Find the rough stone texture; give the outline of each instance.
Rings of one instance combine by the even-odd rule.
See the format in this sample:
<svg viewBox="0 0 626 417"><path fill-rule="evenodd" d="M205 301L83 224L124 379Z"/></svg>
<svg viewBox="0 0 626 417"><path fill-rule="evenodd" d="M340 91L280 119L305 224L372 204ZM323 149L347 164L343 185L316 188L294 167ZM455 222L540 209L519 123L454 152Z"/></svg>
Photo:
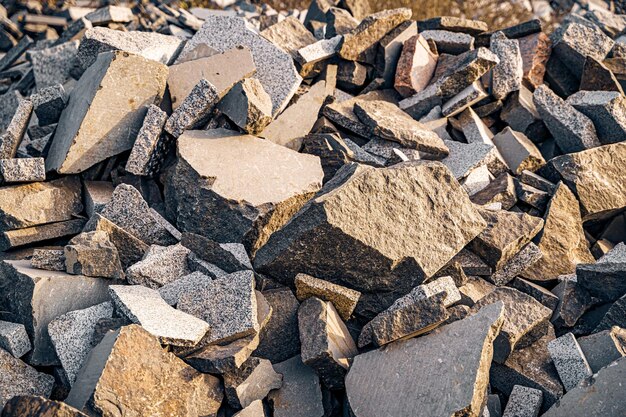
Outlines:
<svg viewBox="0 0 626 417"><path fill-rule="evenodd" d="M598 372L603 368L623 357L626 356L626 330L616 326L610 329L601 331L578 339L577 341L591 369L594 374Z"/></svg>
<svg viewBox="0 0 626 417"><path fill-rule="evenodd" d="M452 32L460 32L469 34L473 36L486 32L489 28L485 22L478 20L474 20L452 16L439 16L441 17L436 17L425 20L418 21L418 26L420 31L431 30L446 30Z"/></svg>
<svg viewBox="0 0 626 417"><path fill-rule="evenodd" d="M152 245L141 261L129 267L126 271L129 283L136 285L142 285L150 288L157 289L165 285L176 281L191 272L188 268L187 264L187 260L190 250L180 244L167 247L153 246Z"/></svg>
<svg viewBox="0 0 626 417"><path fill-rule="evenodd" d="M255 356L268 359L275 364L286 360L294 356L299 354L301 345L299 337L298 314L298 309L300 304L289 288L279 288L271 290L264 291L263 295L272 309L272 315L268 323L260 332L260 342L259 346L255 351Z"/></svg>
<svg viewBox="0 0 626 417"><path fill-rule="evenodd" d="M147 415L162 417L173 415L181 415L193 417L208 416L215 417L223 397L223 389L219 380L211 375L199 373L172 354L163 350L157 339L139 326L131 325L109 333L104 338L92 351L78 375L77 380L65 403L92 415L96 414L106 416L137 417Z"/></svg>
<svg viewBox="0 0 626 417"><path fill-rule="evenodd" d="M129 7L110 5L105 7L99 8L91 12L87 13L84 17L95 25L105 25L112 22L123 23L131 22L134 18L132 11Z"/></svg>
<svg viewBox="0 0 626 417"><path fill-rule="evenodd" d="M262 85L257 79L252 78L248 78L235 85L219 103L218 109L240 128L246 132L255 135L260 133L272 120L272 104L270 96L265 92Z"/></svg>
<svg viewBox="0 0 626 417"><path fill-rule="evenodd" d="M397 62L397 66L395 74L394 87L403 97L409 97L423 90L429 83L435 71L437 64L437 55L432 53L425 39L420 35L416 35L404 41L401 54Z"/></svg>
<svg viewBox="0 0 626 417"><path fill-rule="evenodd" d="M303 364L300 355L291 358L283 362L277 363L274 366L275 371L283 375L283 383L280 389L270 392L268 399L273 405L275 417L321 417L325 415L322 393L318 377L311 368Z"/></svg>
<svg viewBox="0 0 626 417"><path fill-rule="evenodd" d="M228 342L258 332L260 328L257 312L257 302L254 288L255 284L254 273L250 271L241 271L224 276L210 282L198 291L187 290L180 294L177 309L190 314L203 320L209 324L210 331L205 338L204 343L219 343Z"/></svg>
<svg viewBox="0 0 626 417"><path fill-rule="evenodd" d="M625 318L626 308L626 295L625 295L611 305L611 306L598 324L594 330L596 332L609 329L613 326L619 326L626 329L626 322Z"/></svg>
<svg viewBox="0 0 626 417"><path fill-rule="evenodd" d="M339 35L331 38L319 40L312 44L300 48L297 52L296 59L303 67L301 74L306 74L307 70L315 64L321 61L331 58L336 54L337 50L344 37Z"/></svg>
<svg viewBox="0 0 626 417"><path fill-rule="evenodd" d="M168 119L163 129L177 139L185 130L189 130L200 127L208 121L215 106L219 100L218 91L216 87L203 77L193 88Z"/></svg>
<svg viewBox="0 0 626 417"><path fill-rule="evenodd" d="M554 294L543 287L519 277L515 277L508 285L534 298L542 304L554 311L557 307L560 299Z"/></svg>
<svg viewBox="0 0 626 417"><path fill-rule="evenodd" d="M176 346L194 346L209 332L209 325L205 322L182 311L177 310L168 305L161 297L157 291L143 286L127 286L115 285L110 287L109 292L117 310L134 323L141 325L144 329L159 339L161 343Z"/></svg>
<svg viewBox="0 0 626 417"><path fill-rule="evenodd" d="M437 157L441 158L448 155L448 149L441 138L434 132L425 127L425 126L408 115L395 105L381 100L376 101L363 101L355 103L354 108L354 112L361 121L371 129L371 133L383 139L400 143L404 147L405 147L432 154Z"/></svg>
<svg viewBox="0 0 626 417"><path fill-rule="evenodd" d="M490 48L498 57L500 61L493 69L491 75L491 93L494 98L501 100L505 98L509 93L519 90L521 86L523 75L523 63L519 43L516 39L509 40L502 32L496 32L491 37Z"/></svg>
<svg viewBox="0 0 626 417"><path fill-rule="evenodd" d="M590 57L586 57L579 89L582 91L613 91L623 94L623 90L619 82L619 81L609 68L600 62Z"/></svg>
<svg viewBox="0 0 626 417"><path fill-rule="evenodd" d="M539 32L518 38L523 64L524 81L536 88L543 83L544 76L546 69L546 65L550 57L552 51L550 38L543 32Z"/></svg>
<svg viewBox="0 0 626 417"><path fill-rule="evenodd" d="M413 21L409 20L399 25L391 31L380 40L378 53L376 56L376 70L385 83L385 87L389 87L393 86L397 69L398 61L402 52L404 42L418 34L417 29L417 24Z"/></svg>
<svg viewBox="0 0 626 417"><path fill-rule="evenodd" d="M163 160L170 142L162 135L162 131L167 119L167 113L161 110L158 106L150 105L137 136L125 167L127 172L137 175L149 176L157 173Z"/></svg>
<svg viewBox="0 0 626 417"><path fill-rule="evenodd" d="M92 348L93 337L97 322L101 319L106 318L111 318L113 313L113 305L109 302L107 302L84 309L69 312L56 318L48 324L48 332L53 345L62 367L64 376L71 387L74 383L77 375L80 369Z"/></svg>
<svg viewBox="0 0 626 417"><path fill-rule="evenodd" d="M25 326L19 323L13 323L0 320L0 349L3 349L12 355L16 358L20 358L30 351L32 347L26 330Z"/></svg>
<svg viewBox="0 0 626 417"><path fill-rule="evenodd" d="M523 133L531 138L537 138L547 137L549 133L536 108L533 102L533 94L529 89L522 85L519 91L510 94L504 104L500 115L501 119L505 122L514 130Z"/></svg>
<svg viewBox="0 0 626 417"><path fill-rule="evenodd" d="M516 132L508 127L493 137L492 141L502 156L508 167L512 170L514 174L519 175L523 170L535 171L546 163L539 150L536 146L527 136L520 132Z"/></svg>
<svg viewBox="0 0 626 417"><path fill-rule="evenodd" d="M124 273L120 261L117 249L110 240L106 232L100 231L86 232L74 237L64 249L66 271L71 274L116 279L124 279Z"/></svg>
<svg viewBox="0 0 626 417"><path fill-rule="evenodd" d="M109 220L96 213L91 217L90 221L86 223L83 232L98 231L103 231L107 233L110 240L117 249L123 268L126 268L142 259L149 246L141 240L126 231Z"/></svg>
<svg viewBox="0 0 626 417"><path fill-rule="evenodd" d="M298 274L295 278L296 295L298 300L302 302L310 297L315 297L332 303L337 312L344 321L347 321L351 316L361 296L360 292L310 276L306 274Z"/></svg>
<svg viewBox="0 0 626 417"><path fill-rule="evenodd" d="M506 287L499 287L482 298L471 308L474 313L486 305L499 301L504 302L504 321L500 333L494 342L494 361L498 363L504 363L509 355L517 348L526 347L544 335L548 326L552 311L533 298L517 290Z"/></svg>
<svg viewBox="0 0 626 417"><path fill-rule="evenodd" d="M19 99L17 107L4 132L0 136L0 159L10 159L15 157L30 120L33 108L32 101L25 99Z"/></svg>
<svg viewBox="0 0 626 417"><path fill-rule="evenodd" d="M626 294L626 281L624 278L626 275L626 263L609 263L605 262L597 264L579 264L576 269L577 282L593 296L601 302L613 302L620 298Z"/></svg>
<svg viewBox="0 0 626 417"><path fill-rule="evenodd" d="M121 184L115 188L110 201L101 211L100 215L147 244L151 245L156 244L165 246L176 243L176 240L165 225L160 222L153 213L139 191L135 187L125 184ZM115 245L115 239L112 239Z"/></svg>
<svg viewBox="0 0 626 417"><path fill-rule="evenodd" d="M618 362L602 370L592 379L585 383L581 384L567 393L558 403L551 407L542 417L554 417L580 415L584 415L588 417L599 417L603 416L624 414L626 411L626 406L622 400L626 392L623 381L626 376L626 359L620 359Z"/></svg>
<svg viewBox="0 0 626 417"><path fill-rule="evenodd" d="M306 135L302 140L302 145L301 152L319 156L324 172L323 184L332 179L338 170L343 166L353 161L357 161L358 159L353 150L341 137L339 133L317 133Z"/></svg>
<svg viewBox="0 0 626 417"><path fill-rule="evenodd" d="M247 407L255 401L264 399L271 390L279 389L282 384L282 376L274 371L271 362L265 359L260 359L255 357L251 357L238 368L224 374L225 393L229 404L233 407L238 408L243 408Z"/></svg>
<svg viewBox="0 0 626 417"><path fill-rule="evenodd" d="M319 196L304 207L296 217L282 229L271 237L267 245L257 252L255 267L287 282L293 280L296 274L301 272L334 282L345 282L349 286L361 290L392 289L406 270L416 272L421 269L427 276L432 275L446 263L472 238L484 228L485 224L481 217L469 206L464 205L463 201L469 202L444 166L435 162L428 162L415 165L403 164L384 169L375 169L363 166L349 165L341 169L332 181L326 185ZM403 231L389 226L392 219L383 213L363 211L363 207L375 207L388 205L396 207L393 218L399 216L400 210L405 211L407 217L436 218L437 206L423 205L420 198L427 198L430 202L439 201L442 207L446 207L448 221L444 223L429 222L429 230L421 229L424 234L442 236L450 232L449 247L431 251L428 247L431 242L418 239L412 230ZM465 208L463 216L455 222L454 233L448 220L456 216L444 201L448 198L455 199L457 209ZM328 242L338 242L337 238L353 248L350 253L336 253ZM444 182L448 184L445 199L440 193L432 194L431 182L438 176L438 190ZM419 197L416 201L409 202L404 199L408 195ZM419 285L419 277L413 275L410 280ZM393 266L394 260L404 260L401 265ZM338 271L334 265L339 260L342 264ZM382 244L390 241L403 243L390 245ZM315 258L310 257L312 252L318 254ZM433 252L439 254L437 258L432 257ZM352 199L356 192L359 199ZM359 216L368 219L361 222Z"/></svg>
<svg viewBox="0 0 626 417"><path fill-rule="evenodd" d="M260 399L252 402L249 406L242 410L236 413L233 417L266 417L266 415L263 403Z"/></svg>
<svg viewBox="0 0 626 417"><path fill-rule="evenodd" d="M71 74L77 54L79 45L79 41L72 41L62 44L39 50L28 51L28 55L33 67L33 72L36 85L38 90L58 84L64 84L71 79Z"/></svg>
<svg viewBox="0 0 626 417"><path fill-rule="evenodd" d="M285 108L302 80L297 72L290 55L268 41L247 28L244 19L234 17L213 15L207 17L201 29L186 44L183 53L200 44L205 44L221 52L243 45L251 50L257 69L256 76L272 99L273 107L273 115L277 114Z"/></svg>
<svg viewBox="0 0 626 417"><path fill-rule="evenodd" d="M554 279L558 276L573 273L577 263L589 263L594 262L582 228L582 221L578 201L565 184L559 183L547 208L544 218L544 226L543 230L536 240L537 245L543 254L542 258L523 272L522 276L535 281L546 281Z"/></svg>
<svg viewBox="0 0 626 417"><path fill-rule="evenodd" d="M0 182L9 183L17 183L30 182L45 181L46 177L45 172L45 165L44 158L14 158L12 159L0 159Z"/></svg>
<svg viewBox="0 0 626 417"><path fill-rule="evenodd" d="M373 417L388 414L396 416L413 416L417 406L424 415L447 417L461 412L471 415L478 415L483 407L488 383L488 374L493 352L492 344L503 322L503 307L501 302L484 308L477 314L445 326L425 336L395 343L380 349L357 356L346 379L347 396L353 413L358 417ZM437 378L422 379L424 375L437 375ZM444 391L449 394L442 397Z"/></svg>
<svg viewBox="0 0 626 417"><path fill-rule="evenodd" d="M191 250L203 260L218 267L227 273L231 273L243 270L252 269L250 261L243 245L236 243L218 243L212 240L196 234L190 233L183 233L182 236L181 244Z"/></svg>
<svg viewBox="0 0 626 417"><path fill-rule="evenodd" d="M0 110L0 130L6 130L8 126L9 126L22 98L21 94L17 91L13 91L0 95L0 108L3 110Z"/></svg>
<svg viewBox="0 0 626 417"><path fill-rule="evenodd" d="M569 97L566 101L577 110L584 114L592 120L594 124L601 144L607 144L621 142L626 140L626 100L623 95L617 92L591 91L580 91Z"/></svg>
<svg viewBox="0 0 626 417"><path fill-rule="evenodd" d="M542 219L523 213L508 212L503 210L496 211L486 210L482 209L481 214L487 222L487 228L476 237L469 245L469 249L479 256L490 266L496 270L500 269L505 265L527 244L541 231L544 224Z"/></svg>
<svg viewBox="0 0 626 417"><path fill-rule="evenodd" d="M147 110L147 105L160 103L165 89L168 68L164 65L126 52L115 51L99 55L97 60L84 74L70 93L69 103L61 115L46 161L46 169L65 174L82 172L99 162L127 150L131 149ZM124 89L118 88L122 82Z"/></svg>
<svg viewBox="0 0 626 417"><path fill-rule="evenodd" d="M593 373L581 349L572 333L568 333L548 343L548 349L564 386L567 392L574 388L584 379L593 375Z"/></svg>
<svg viewBox="0 0 626 417"><path fill-rule="evenodd" d="M352 358L358 354L358 350L347 328L339 316L332 303L324 301L316 297L306 298L301 305L298 312L298 317L301 346L301 358L303 363L314 369L321 379L325 386L331 389L340 389L344 387L344 379Z"/></svg>
<svg viewBox="0 0 626 417"><path fill-rule="evenodd" d="M527 268L535 263L543 256L541 251L535 244L531 242L523 248L512 257L503 265L491 275L486 278L498 286L506 285L517 276L523 273Z"/></svg>
<svg viewBox="0 0 626 417"><path fill-rule="evenodd" d="M427 41L435 44L438 52L441 54L446 53L444 54L458 55L474 48L474 38L470 35L465 33L446 31L448 30L427 30L419 32Z"/></svg>
<svg viewBox="0 0 626 417"><path fill-rule="evenodd" d="M283 20L261 31L260 35L280 48L291 54L295 60L298 50L308 45L315 43L317 40L309 30L304 25L300 20L293 16L289 16Z"/></svg>
<svg viewBox="0 0 626 417"><path fill-rule="evenodd" d="M190 291L200 291L205 287L209 285L212 278L200 272L193 272L191 273L164 285L158 289L161 296L169 305L174 306L178 303L181 294Z"/></svg>
<svg viewBox="0 0 626 417"><path fill-rule="evenodd" d="M458 94L446 102L442 107L442 115L449 117L455 116L488 96L487 92L483 88L480 82L476 81Z"/></svg>
<svg viewBox="0 0 626 417"><path fill-rule="evenodd" d="M543 398L543 393L539 390L532 388L516 385L512 391L502 417L537 417L539 414Z"/></svg>
<svg viewBox="0 0 626 417"><path fill-rule="evenodd" d="M64 403L46 399L40 396L23 395L19 395L14 397L6 403L2 412L2 417L88 417L74 408Z"/></svg>
<svg viewBox="0 0 626 417"><path fill-rule="evenodd" d="M51 394L54 382L54 378L50 375L41 373L4 350L0 348L0 406L4 407L7 401L15 396L22 395L39 395L47 397Z"/></svg>
<svg viewBox="0 0 626 417"><path fill-rule="evenodd" d="M166 204L169 215L181 230L200 234L218 242L242 242L251 254L264 244L272 233L283 225L320 188L323 172L318 158L311 155L300 154L272 142L222 129L207 131L192 131L186 133L178 139L178 162L165 183ZM258 175L260 171L265 175Z"/></svg>
<svg viewBox="0 0 626 417"><path fill-rule="evenodd" d="M80 218L72 220L58 222L1 232L0 235L0 251L5 251L17 247L54 239L78 234L82 229L85 224L85 220Z"/></svg>
<svg viewBox="0 0 626 417"><path fill-rule="evenodd" d="M182 40L175 36L164 35L156 32L124 31L114 30L104 27L95 27L87 30L84 34L81 40L77 55L83 70L85 70L95 62L99 54L110 51L122 51L138 55L150 60L156 61L167 65L172 64L184 44Z"/></svg>
<svg viewBox="0 0 626 417"><path fill-rule="evenodd" d="M0 265L0 288L8 289L0 295L0 303L5 311L25 326L33 345L33 351L28 361L34 365L52 365L59 364L47 331L47 324L57 317L70 311L81 309L106 301L108 297L107 291L110 280L68 274L56 271L46 271L31 268L29 260L3 261Z"/></svg>
<svg viewBox="0 0 626 417"><path fill-rule="evenodd" d="M503 173L496 178L486 187L471 196L471 200L476 204L484 206L494 203L498 203L502 204L502 209L507 210L514 206L517 202L517 198L515 188L515 183L513 177L507 173Z"/></svg>
<svg viewBox="0 0 626 417"><path fill-rule="evenodd" d="M412 13L410 9L406 8L400 8L380 12L367 16L352 32L344 36L344 41L339 52L341 58L352 61L368 62L372 62L375 52L376 43L382 39L386 34L397 26L411 18Z"/></svg>
<svg viewBox="0 0 626 417"><path fill-rule="evenodd" d="M454 280L451 276L442 276L425 284L419 285L409 294L416 299L432 297L441 292L445 292L446 294L442 301L443 305L447 308L460 301L462 297L458 289Z"/></svg>
<svg viewBox="0 0 626 417"><path fill-rule="evenodd" d="M626 142L602 146L586 151L557 157L550 161L549 167L558 173L565 183L576 195L580 203L582 217L584 221L610 217L618 211L626 207L626 183L623 172L620 168L626 163Z"/></svg>
<svg viewBox="0 0 626 417"><path fill-rule="evenodd" d="M174 110L180 106L185 98L189 95L196 84L202 79L206 79L215 87L220 98L224 97L235 84L247 77L254 75L256 68L252 53L249 48L238 46L210 56L173 65L169 67L168 84L172 100L172 106ZM225 66L230 71L224 71Z"/></svg>
<svg viewBox="0 0 626 417"><path fill-rule="evenodd" d="M327 24L326 29L326 38L331 38L340 35L344 35L350 32L358 26L359 20L355 19L349 11L336 7L331 7L326 13Z"/></svg>
<svg viewBox="0 0 626 417"><path fill-rule="evenodd" d="M464 143L451 140L444 141L449 150L449 155L441 161L452 173L457 180L461 180L469 175L474 170L486 165L490 172L499 175L507 170L504 164L501 160L497 149L494 145L480 142Z"/></svg>
<svg viewBox="0 0 626 417"><path fill-rule="evenodd" d="M542 85L537 88L533 95L533 101L539 114L555 139L556 143L563 152L570 153L592 148L600 145L600 143L593 123L589 118L559 97L546 86Z"/></svg>

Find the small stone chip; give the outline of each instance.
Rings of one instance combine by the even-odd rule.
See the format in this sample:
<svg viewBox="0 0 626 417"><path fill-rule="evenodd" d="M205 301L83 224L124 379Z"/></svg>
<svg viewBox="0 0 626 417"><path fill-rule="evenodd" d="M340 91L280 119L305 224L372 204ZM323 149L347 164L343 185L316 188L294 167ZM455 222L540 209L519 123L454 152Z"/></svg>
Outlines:
<svg viewBox="0 0 626 417"><path fill-rule="evenodd" d="M154 245L150 247L141 261L129 267L126 271L129 283L137 285L142 285L150 288L157 289L163 286L174 282L191 272L188 268L187 264L187 260L190 250L180 244L165 247Z"/></svg>
<svg viewBox="0 0 626 417"><path fill-rule="evenodd" d="M58 123L61 114L67 103L68 98L64 88L61 84L57 84L39 90L31 96L32 104L33 102L34 111L37 116L39 126L47 126L51 124Z"/></svg>
<svg viewBox="0 0 626 417"><path fill-rule="evenodd" d="M136 175L150 176L157 173L168 149L168 146L171 142L166 135L162 135L162 131L167 119L167 114L155 105L150 105L147 112L132 149L125 167L126 171Z"/></svg>
<svg viewBox="0 0 626 417"><path fill-rule="evenodd" d="M53 271L65 271L65 257L63 249L53 249L35 248L31 260L31 266L34 268Z"/></svg>
<svg viewBox="0 0 626 417"><path fill-rule="evenodd" d="M44 158L14 158L10 159L0 159L0 182L9 183L18 183L44 181L46 179Z"/></svg>
<svg viewBox="0 0 626 417"><path fill-rule="evenodd" d="M18 149L29 123L33 108L32 101L25 99L19 99L17 108L10 122L6 128L6 131L0 135L0 159L10 159L15 157Z"/></svg>
<svg viewBox="0 0 626 417"><path fill-rule="evenodd" d="M236 84L219 103L218 110L225 115L240 128L246 132L255 135L261 133L266 126L272 122L272 103L271 98L265 91L261 83L256 78L248 78Z"/></svg>

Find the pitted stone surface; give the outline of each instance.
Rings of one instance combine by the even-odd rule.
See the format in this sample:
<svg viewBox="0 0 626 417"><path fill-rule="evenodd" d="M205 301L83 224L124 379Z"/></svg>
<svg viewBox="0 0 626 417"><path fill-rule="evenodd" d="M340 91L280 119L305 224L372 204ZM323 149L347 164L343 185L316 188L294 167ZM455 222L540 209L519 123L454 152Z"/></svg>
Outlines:
<svg viewBox="0 0 626 417"><path fill-rule="evenodd" d="M0 348L5 350L16 358L20 358L30 351L32 347L24 325L0 320Z"/></svg>
<svg viewBox="0 0 626 417"><path fill-rule="evenodd" d="M187 260L190 250L180 244L164 247L155 245L150 247L141 261L129 267L126 271L128 282L135 285L142 285L150 288L157 289L165 285L173 283L191 272L188 268Z"/></svg>
<svg viewBox="0 0 626 417"><path fill-rule="evenodd" d="M1 348L0 349L0 406L4 407L7 401L15 396L22 395L39 395L47 398L51 394L54 382L54 378L50 375L39 372Z"/></svg>

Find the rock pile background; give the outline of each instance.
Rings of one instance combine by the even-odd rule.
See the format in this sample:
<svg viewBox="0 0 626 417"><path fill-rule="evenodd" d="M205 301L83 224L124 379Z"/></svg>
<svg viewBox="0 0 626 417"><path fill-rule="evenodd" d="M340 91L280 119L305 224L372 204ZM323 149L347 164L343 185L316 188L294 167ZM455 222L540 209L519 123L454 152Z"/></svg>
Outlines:
<svg viewBox="0 0 626 417"><path fill-rule="evenodd" d="M553 2L540 14L532 1L529 20L496 23L456 16L422 18L403 7L377 11L365 0L314 0L304 8L284 11L245 2L222 4L220 9L182 8L177 3L157 0L126 3L3 1L0 10L0 403L1 416L379 417L384 416L618 416L626 414L626 102L626 18L618 2Z"/></svg>

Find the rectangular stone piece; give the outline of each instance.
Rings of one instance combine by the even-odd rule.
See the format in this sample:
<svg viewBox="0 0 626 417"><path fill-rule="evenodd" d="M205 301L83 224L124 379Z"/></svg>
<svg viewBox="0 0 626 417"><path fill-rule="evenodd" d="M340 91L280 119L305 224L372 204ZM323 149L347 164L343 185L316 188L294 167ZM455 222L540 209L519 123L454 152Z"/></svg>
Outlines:
<svg viewBox="0 0 626 417"><path fill-rule="evenodd" d="M177 139L186 130L193 129L200 126L208 121L211 112L219 100L219 93L216 87L207 80L203 78L193 88L189 94L167 120L164 129Z"/></svg>
<svg viewBox="0 0 626 417"><path fill-rule="evenodd" d="M576 387L582 380L593 375L592 371L577 341L572 333L568 333L548 343L548 350L552 358L560 378L566 391L569 391Z"/></svg>
<svg viewBox="0 0 626 417"><path fill-rule="evenodd" d="M44 158L13 158L11 159L0 159L0 182L9 183L35 182L40 181L45 181L46 177L45 172L45 165Z"/></svg>
<svg viewBox="0 0 626 417"><path fill-rule="evenodd" d="M0 320L0 349L3 349L7 351L17 358L21 357L31 350L31 345L25 326L20 323L14 323Z"/></svg>
<svg viewBox="0 0 626 417"><path fill-rule="evenodd" d="M136 139L125 167L126 171L136 175L151 175L157 172L168 146L170 142L161 133L167 119L167 113L163 111L157 106L151 105L149 107L141 128Z"/></svg>
<svg viewBox="0 0 626 417"><path fill-rule="evenodd" d="M35 248L31 260L31 265L33 268L53 271L65 271L65 257L63 248L57 249Z"/></svg>
<svg viewBox="0 0 626 417"><path fill-rule="evenodd" d="M0 232L0 251L2 251L25 245L77 234L80 233L86 222L85 219L80 218L78 219L51 223L24 228Z"/></svg>
<svg viewBox="0 0 626 417"><path fill-rule="evenodd" d="M543 397L542 391L532 388L519 385L515 385L512 391L502 417L538 417L541 408Z"/></svg>
<svg viewBox="0 0 626 417"><path fill-rule="evenodd" d="M0 137L0 159L7 159L14 158L28 126L33 109L33 105L30 100L20 99L16 110L5 132Z"/></svg>

